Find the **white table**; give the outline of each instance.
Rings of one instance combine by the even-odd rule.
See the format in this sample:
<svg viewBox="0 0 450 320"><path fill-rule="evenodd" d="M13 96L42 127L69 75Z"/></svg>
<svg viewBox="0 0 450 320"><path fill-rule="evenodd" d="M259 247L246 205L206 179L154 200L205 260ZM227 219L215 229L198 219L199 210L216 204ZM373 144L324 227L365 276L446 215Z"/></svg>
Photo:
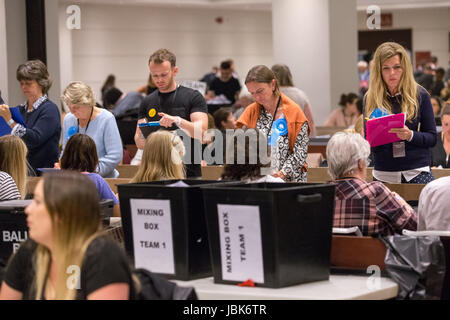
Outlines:
<svg viewBox="0 0 450 320"><path fill-rule="evenodd" d="M329 281L319 281L275 289L259 287L240 287L236 285L224 284L216 284L212 277L199 279L190 281L174 281L180 286L190 286L195 288L197 295L200 300L352 300L356 299L371 300L380 300L394 298L397 296L398 286L395 282L388 278L383 277L379 278L379 285L374 288L376 281L368 281L370 276L352 275L331 275Z"/></svg>

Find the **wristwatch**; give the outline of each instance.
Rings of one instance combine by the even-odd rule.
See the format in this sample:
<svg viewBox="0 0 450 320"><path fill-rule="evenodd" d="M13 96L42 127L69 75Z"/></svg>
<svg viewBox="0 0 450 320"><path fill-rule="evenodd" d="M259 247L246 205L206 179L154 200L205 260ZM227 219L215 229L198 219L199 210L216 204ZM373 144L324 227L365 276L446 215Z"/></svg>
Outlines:
<svg viewBox="0 0 450 320"><path fill-rule="evenodd" d="M179 127L181 124L181 117L177 116L177 126Z"/></svg>
<svg viewBox="0 0 450 320"><path fill-rule="evenodd" d="M10 125L14 123L14 119L11 118L7 123L9 125Z"/></svg>

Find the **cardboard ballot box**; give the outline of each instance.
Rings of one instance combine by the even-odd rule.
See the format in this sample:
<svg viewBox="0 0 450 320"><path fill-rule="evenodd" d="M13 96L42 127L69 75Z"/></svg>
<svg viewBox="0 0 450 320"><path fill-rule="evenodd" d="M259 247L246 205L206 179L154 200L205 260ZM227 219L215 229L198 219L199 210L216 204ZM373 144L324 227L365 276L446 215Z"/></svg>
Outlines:
<svg viewBox="0 0 450 320"><path fill-rule="evenodd" d="M6 263L11 255L13 253L19 248L21 243L25 241L28 237L28 229L26 219L26 215L24 211L26 207L32 200L12 200L10 201L6 201L0 202L0 262L7 264Z"/></svg>
<svg viewBox="0 0 450 320"><path fill-rule="evenodd" d="M243 185L210 186L202 188L204 195L206 217L212 258L214 281L218 283L241 283L250 279L258 286L278 288L308 282L328 279L330 271L330 258L335 184L283 183L254 183Z"/></svg>
<svg viewBox="0 0 450 320"><path fill-rule="evenodd" d="M199 186L222 182L202 180L170 180L162 181L126 184L118 185L125 245L128 254L133 261L136 268L144 268L171 279L188 280L211 276L211 266L205 217L204 213L202 192Z"/></svg>

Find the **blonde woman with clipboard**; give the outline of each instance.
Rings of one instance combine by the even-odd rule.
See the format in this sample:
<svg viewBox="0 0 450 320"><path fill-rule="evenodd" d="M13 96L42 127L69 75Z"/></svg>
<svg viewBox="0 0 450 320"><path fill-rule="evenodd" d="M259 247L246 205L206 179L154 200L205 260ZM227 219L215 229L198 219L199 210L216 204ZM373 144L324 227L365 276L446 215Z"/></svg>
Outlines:
<svg viewBox="0 0 450 320"><path fill-rule="evenodd" d="M380 115L406 113L405 125L401 128L390 129L389 133L396 134L400 141L372 147L374 166L373 175L374 179L389 183L420 183L426 184L434 179L430 168L431 160L430 148L436 144L436 128L434 116L428 92L415 82L411 62L406 50L399 44L392 42L387 42L380 45L375 52L370 78L370 85L364 99L363 115L366 119L371 118L378 112ZM366 120L364 127L366 131Z"/></svg>

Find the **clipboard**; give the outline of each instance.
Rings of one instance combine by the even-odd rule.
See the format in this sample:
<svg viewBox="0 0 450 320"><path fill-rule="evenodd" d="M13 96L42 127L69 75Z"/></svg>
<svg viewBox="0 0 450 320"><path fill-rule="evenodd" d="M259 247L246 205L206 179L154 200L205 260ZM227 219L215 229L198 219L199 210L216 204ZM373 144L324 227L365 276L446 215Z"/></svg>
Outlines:
<svg viewBox="0 0 450 320"><path fill-rule="evenodd" d="M372 119L367 121L366 124L367 139L371 147L374 147L395 142L402 141L397 135L393 133L389 133L389 130L393 128L403 128L405 124L406 117L405 113L400 113L398 114L388 115L377 118Z"/></svg>
<svg viewBox="0 0 450 320"><path fill-rule="evenodd" d="M159 123L159 121L153 121L145 123L141 123L140 122L139 127L143 134L146 139L151 133L158 131L161 127Z"/></svg>
<svg viewBox="0 0 450 320"><path fill-rule="evenodd" d="M25 123L22 117L20 112L19 107L11 107L10 110L12 118L15 122L22 125L26 127ZM11 133L12 129L7 123L3 117L0 117L0 136L3 136Z"/></svg>

